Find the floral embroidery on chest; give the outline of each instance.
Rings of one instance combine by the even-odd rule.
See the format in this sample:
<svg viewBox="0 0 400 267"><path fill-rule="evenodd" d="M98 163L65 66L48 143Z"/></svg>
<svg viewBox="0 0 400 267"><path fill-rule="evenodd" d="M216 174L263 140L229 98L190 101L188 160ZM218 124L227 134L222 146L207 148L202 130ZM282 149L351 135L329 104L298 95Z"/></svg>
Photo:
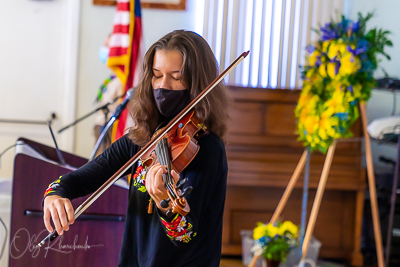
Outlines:
<svg viewBox="0 0 400 267"><path fill-rule="evenodd" d="M136 171L132 178L133 180L133 184L137 189L137 190L142 192L146 192L145 183L145 176L147 171L147 167L144 167L140 159L138 162L138 166L136 169Z"/></svg>

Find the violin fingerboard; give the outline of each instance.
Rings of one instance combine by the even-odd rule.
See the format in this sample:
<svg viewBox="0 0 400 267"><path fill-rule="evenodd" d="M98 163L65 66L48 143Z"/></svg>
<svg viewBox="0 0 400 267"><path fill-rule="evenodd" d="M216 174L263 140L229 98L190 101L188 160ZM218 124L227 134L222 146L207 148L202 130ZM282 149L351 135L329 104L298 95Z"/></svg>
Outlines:
<svg viewBox="0 0 400 267"><path fill-rule="evenodd" d="M156 144L155 149L157 157L158 160L161 165L167 166L168 173L167 174L163 174L164 183L167 185L173 185L173 182L171 176L171 163L169 154L168 143L167 139L163 138Z"/></svg>

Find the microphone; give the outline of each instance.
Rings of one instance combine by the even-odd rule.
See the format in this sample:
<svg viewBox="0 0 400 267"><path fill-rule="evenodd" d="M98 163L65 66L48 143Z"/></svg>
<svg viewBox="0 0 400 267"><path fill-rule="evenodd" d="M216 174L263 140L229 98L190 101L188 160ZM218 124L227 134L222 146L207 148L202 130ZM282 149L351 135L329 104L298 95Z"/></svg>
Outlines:
<svg viewBox="0 0 400 267"><path fill-rule="evenodd" d="M134 89L129 89L125 94L126 97L125 98L122 103L118 106L112 117L112 118L116 119L115 120L119 118L121 114L126 107L129 101L131 96L132 96L133 90Z"/></svg>

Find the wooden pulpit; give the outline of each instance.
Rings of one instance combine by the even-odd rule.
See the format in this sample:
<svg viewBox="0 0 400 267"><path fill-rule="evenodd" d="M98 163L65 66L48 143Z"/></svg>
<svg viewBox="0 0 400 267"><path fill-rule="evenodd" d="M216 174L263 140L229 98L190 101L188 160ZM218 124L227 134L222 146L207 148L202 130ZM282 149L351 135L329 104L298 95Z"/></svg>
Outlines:
<svg viewBox="0 0 400 267"><path fill-rule="evenodd" d="M50 147L21 137L18 141L18 146L27 146L30 150L35 152L37 156L33 156L28 153L17 153L15 157L12 197L12 207L10 237L10 252L9 267L42 266L117 266L124 228L125 215L127 210L128 196L128 189L114 185L108 190L80 216L65 234L52 242L48 242L39 249L35 246L48 234L44 227L42 205L43 194L48 185L62 175L85 164L87 160L78 156L64 152L62 154L68 167L61 166L55 149ZM74 208L78 207L86 198L79 198L72 201Z"/></svg>

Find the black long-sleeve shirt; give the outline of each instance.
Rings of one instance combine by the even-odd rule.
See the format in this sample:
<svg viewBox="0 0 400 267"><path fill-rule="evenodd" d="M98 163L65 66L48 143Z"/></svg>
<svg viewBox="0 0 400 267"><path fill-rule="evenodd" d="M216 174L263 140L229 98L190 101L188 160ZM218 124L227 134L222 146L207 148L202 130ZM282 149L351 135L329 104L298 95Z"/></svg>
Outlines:
<svg viewBox="0 0 400 267"><path fill-rule="evenodd" d="M142 166L140 160L132 169L132 177L130 187L129 201L122 247L118 266L219 266L220 261L222 236L222 221L226 190L227 170L228 172L224 143L215 135L209 132L198 139L200 150L194 159L180 175L180 179L188 178L187 186L192 186L193 190L186 198L190 206L190 212L186 216L176 215L170 219L166 219L159 215L156 205L153 214L148 214L147 209L150 197L145 188L145 178L146 168ZM105 152L79 169L63 176L50 185L46 191L46 195L58 195L71 199L92 193L98 188L135 154L141 149L131 141L127 136L123 136L109 147Z"/></svg>

